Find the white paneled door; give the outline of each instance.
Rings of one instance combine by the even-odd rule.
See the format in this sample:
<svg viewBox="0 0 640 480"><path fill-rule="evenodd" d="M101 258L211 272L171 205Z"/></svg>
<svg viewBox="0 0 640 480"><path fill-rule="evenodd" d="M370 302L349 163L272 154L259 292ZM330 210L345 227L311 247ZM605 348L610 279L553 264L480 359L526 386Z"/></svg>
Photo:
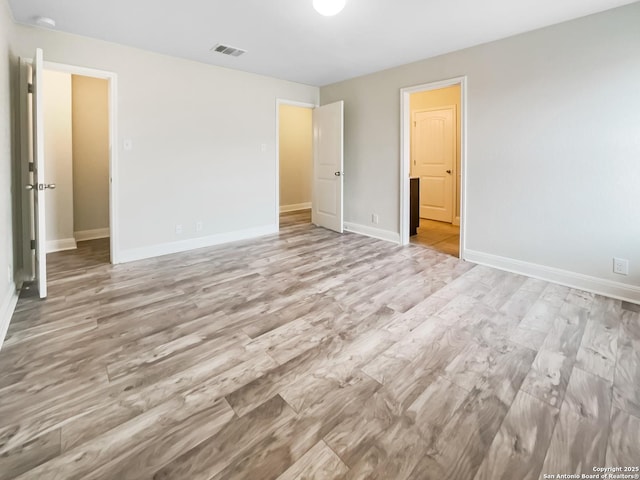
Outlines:
<svg viewBox="0 0 640 480"><path fill-rule="evenodd" d="M456 155L456 136L455 131L456 119L455 106L445 108L423 111L419 111L414 114L413 124L412 175L420 178L420 217L428 219L446 222L453 222L453 197L454 167Z"/></svg>
<svg viewBox="0 0 640 480"><path fill-rule="evenodd" d="M37 49L34 57L32 69L32 127L33 149L33 183L26 186L33 190L34 201L35 269L36 281L40 298L45 298L47 294L46 245L46 225L45 221L46 191L56 187L45 183L44 148L44 129L43 76L44 71L43 62L43 53L42 49Z"/></svg>
<svg viewBox="0 0 640 480"><path fill-rule="evenodd" d="M314 169L312 215L312 222L316 225L341 233L343 232L343 169L344 157L343 153L344 123L344 105L342 100L334 103L315 108L313 112L314 154Z"/></svg>

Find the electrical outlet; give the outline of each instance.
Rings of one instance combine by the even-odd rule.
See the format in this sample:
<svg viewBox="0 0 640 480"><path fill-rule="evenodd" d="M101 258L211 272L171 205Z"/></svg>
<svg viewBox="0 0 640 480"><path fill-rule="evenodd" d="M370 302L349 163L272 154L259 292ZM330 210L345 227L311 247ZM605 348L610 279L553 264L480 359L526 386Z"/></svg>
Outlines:
<svg viewBox="0 0 640 480"><path fill-rule="evenodd" d="M623 259L614 257L613 260L613 269L614 273L615 273L623 275L628 275L629 273L629 263L627 259Z"/></svg>
<svg viewBox="0 0 640 480"><path fill-rule="evenodd" d="M202 221L198 221L197 223L196 221L196 232L201 232L203 229L203 223Z"/></svg>
<svg viewBox="0 0 640 480"><path fill-rule="evenodd" d="M175 228L175 232L177 235L181 235L183 233L183 229L181 224L176 224Z"/></svg>
<svg viewBox="0 0 640 480"><path fill-rule="evenodd" d="M379 218L378 214L373 213L371 217L371 220L373 224L378 224L379 222Z"/></svg>

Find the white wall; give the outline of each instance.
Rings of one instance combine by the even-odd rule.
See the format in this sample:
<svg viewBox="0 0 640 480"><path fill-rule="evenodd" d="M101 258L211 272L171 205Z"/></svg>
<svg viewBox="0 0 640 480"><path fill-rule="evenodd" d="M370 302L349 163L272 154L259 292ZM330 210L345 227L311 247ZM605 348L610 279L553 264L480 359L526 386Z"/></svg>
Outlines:
<svg viewBox="0 0 640 480"><path fill-rule="evenodd" d="M15 25L15 47L19 55L31 57L37 47L43 47L45 60L111 71L118 75L118 175L115 180L119 191L118 222L121 260L129 260L272 231L277 229L275 179L276 166L275 141L276 98L285 98L306 103L317 103L319 90L313 87L174 58L105 42L43 29ZM130 152L123 149L124 138L132 141L133 148ZM175 234L175 224L183 225L183 235ZM203 230L197 233L195 227L198 221L203 222ZM261 144L266 144L266 153L261 151Z"/></svg>
<svg viewBox="0 0 640 480"><path fill-rule="evenodd" d="M468 258L640 301L640 58L640 2L629 6L322 88L321 104L345 99L345 190L345 221L368 225L372 210L380 214L380 228L398 233L399 217L400 88L466 75L468 79L468 144L466 229ZM630 276L622 276L612 273L612 256L630 259Z"/></svg>
<svg viewBox="0 0 640 480"><path fill-rule="evenodd" d="M14 280L16 273L14 269L16 256L14 246L14 216L12 211L14 186L14 171L12 156L12 140L14 136L11 85L13 81L9 62L13 60L12 47L12 40L13 24L7 4L4 0L0 0L0 347L4 338L17 298Z"/></svg>
<svg viewBox="0 0 640 480"><path fill-rule="evenodd" d="M72 92L71 75L67 73L45 70L43 77L44 118L45 126L44 132L45 168L45 174L46 182L56 184L56 189L47 191L46 218L46 228L47 252L56 251L75 248L74 233L73 202L72 127L72 113L71 106Z"/></svg>
<svg viewBox="0 0 640 480"><path fill-rule="evenodd" d="M108 80L77 75L72 75L72 120L73 142L73 210L74 228L77 240L106 236L109 228L109 141Z"/></svg>
<svg viewBox="0 0 640 480"><path fill-rule="evenodd" d="M310 208L312 197L313 145L313 123L312 118L313 110L309 108L283 104L280 105L279 126L279 143L280 179L279 186L281 211L291 211L302 208Z"/></svg>

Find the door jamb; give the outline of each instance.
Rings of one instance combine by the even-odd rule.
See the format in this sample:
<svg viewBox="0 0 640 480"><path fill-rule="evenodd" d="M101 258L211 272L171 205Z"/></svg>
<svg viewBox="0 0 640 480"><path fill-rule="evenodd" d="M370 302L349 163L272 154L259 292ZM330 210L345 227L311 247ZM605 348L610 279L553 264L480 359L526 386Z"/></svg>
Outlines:
<svg viewBox="0 0 640 480"><path fill-rule="evenodd" d="M20 133L20 140L21 200L20 199L22 228L21 236L23 245L22 266L20 281L27 282L35 279L35 264L34 253L29 243L34 237L34 214L32 201L30 197L31 193L24 189L23 186L32 182L29 164L33 159L32 152L32 142L29 133L29 117L31 108L27 86L31 79L28 73L28 69L33 63L32 59L20 57L19 85Z"/></svg>
<svg viewBox="0 0 640 480"><path fill-rule="evenodd" d="M275 113L276 122L275 141L275 220L275 224L277 227L278 232L280 228L280 195L279 191L280 181L280 146L279 142L280 130L280 105L288 105L313 109L317 108L320 105L284 99L276 98Z"/></svg>
<svg viewBox="0 0 640 480"><path fill-rule="evenodd" d="M117 73L78 66L46 61L44 61L44 69L95 78L103 79L108 81L108 93L109 137L109 217L110 239L110 260L112 264L118 264L120 255L118 221L117 217L118 207L118 153L117 128L118 124L117 107Z"/></svg>
<svg viewBox="0 0 640 480"><path fill-rule="evenodd" d="M409 241L409 217L410 213L409 202L409 189L411 146L410 142L411 122L410 94L439 89L451 86L460 85L460 122L461 126L460 151L461 158L460 173L461 179L459 196L460 200L460 239L459 258L464 261L466 246L466 220L467 146L467 76L462 76L400 89L400 100L401 120L400 131L401 135L400 190L400 245L407 245Z"/></svg>

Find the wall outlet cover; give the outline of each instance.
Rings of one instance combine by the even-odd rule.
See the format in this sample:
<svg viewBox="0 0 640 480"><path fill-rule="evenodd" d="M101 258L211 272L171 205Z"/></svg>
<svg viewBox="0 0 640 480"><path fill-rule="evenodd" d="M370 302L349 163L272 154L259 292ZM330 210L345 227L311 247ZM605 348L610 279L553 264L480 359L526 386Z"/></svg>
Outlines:
<svg viewBox="0 0 640 480"><path fill-rule="evenodd" d="M614 256L613 263L613 269L614 273L620 274L623 275L628 275L629 273L629 263L627 259L623 259L615 257Z"/></svg>

